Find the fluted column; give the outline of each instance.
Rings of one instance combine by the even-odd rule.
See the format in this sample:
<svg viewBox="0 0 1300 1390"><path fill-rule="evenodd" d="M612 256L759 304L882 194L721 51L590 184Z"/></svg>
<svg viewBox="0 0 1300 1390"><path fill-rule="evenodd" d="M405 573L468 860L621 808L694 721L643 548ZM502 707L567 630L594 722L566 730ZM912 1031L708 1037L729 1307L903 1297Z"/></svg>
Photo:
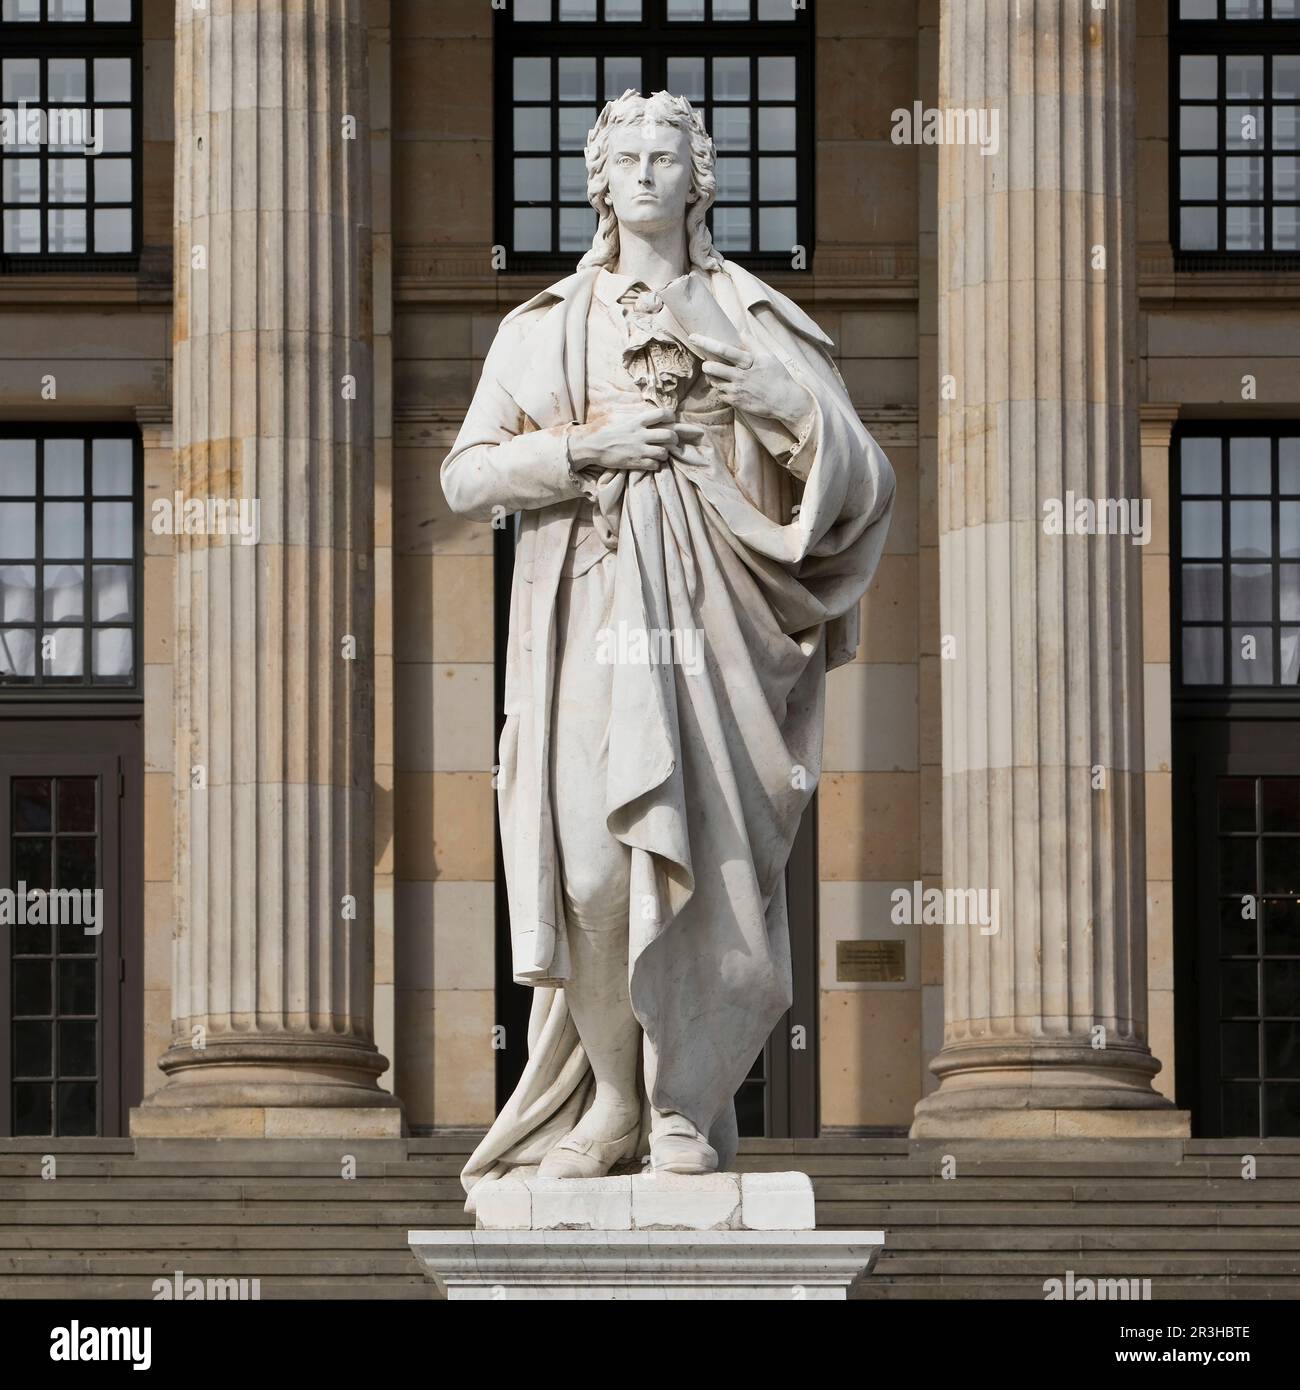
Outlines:
<svg viewBox="0 0 1300 1390"><path fill-rule="evenodd" d="M176 0L175 485L186 497L255 500L260 510L258 543L219 533L177 536L175 656L177 850L172 1045L160 1063L169 1080L132 1116L134 1134L399 1134L401 1108L375 1082L388 1065L373 1042L373 416L369 137L364 0Z"/></svg>
<svg viewBox="0 0 1300 1390"><path fill-rule="evenodd" d="M1150 1086L1159 1065L1147 1046L1140 549L1125 535L1052 533L1052 505L1074 499L1140 499L1135 282L1135 7L1123 0L943 0L941 8L941 106L998 113L996 153L953 142L940 147L940 534L945 888L989 890L990 922L945 923L945 1043L932 1065L941 1086L917 1106L914 1137L1186 1135L1188 1119Z"/></svg>

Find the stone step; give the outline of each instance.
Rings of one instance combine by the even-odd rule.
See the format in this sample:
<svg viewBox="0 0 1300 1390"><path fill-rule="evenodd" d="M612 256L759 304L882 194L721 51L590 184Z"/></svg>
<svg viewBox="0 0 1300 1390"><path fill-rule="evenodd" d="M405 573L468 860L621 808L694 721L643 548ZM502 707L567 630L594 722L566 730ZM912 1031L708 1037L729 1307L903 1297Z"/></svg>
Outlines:
<svg viewBox="0 0 1300 1390"><path fill-rule="evenodd" d="M419 1264L408 1248L397 1252L339 1250L296 1256L264 1251L185 1252L181 1268L184 1276L258 1277L264 1279L280 1275L315 1277L330 1275L367 1276L377 1274L406 1275L419 1272ZM151 1279L174 1273L178 1265L171 1253L132 1254L117 1252L104 1252L78 1257L69 1251L56 1254L0 1255L0 1279L28 1275L91 1275L95 1277L134 1276Z"/></svg>
<svg viewBox="0 0 1300 1390"><path fill-rule="evenodd" d="M437 1301L438 1293L426 1277L376 1276L363 1280L352 1274L332 1279L286 1277L262 1283L261 1301L286 1300L384 1300ZM89 1280L58 1276L25 1276L4 1280L3 1293L6 1299L82 1300L88 1298L115 1300L139 1300L143 1297L140 1277L93 1279L93 1295L88 1290Z"/></svg>
<svg viewBox="0 0 1300 1390"><path fill-rule="evenodd" d="M325 1224L345 1226L403 1224L421 1228L473 1226L473 1219L464 1212L462 1203L393 1203L374 1205L359 1203L325 1205L319 1200L289 1206L271 1201L247 1208L238 1204L211 1204L205 1207L183 1202L132 1205L121 1201L101 1206L81 1204L64 1207L57 1203L32 1204L21 1210L0 1208L0 1223L31 1225L157 1225L282 1225L291 1226Z"/></svg>

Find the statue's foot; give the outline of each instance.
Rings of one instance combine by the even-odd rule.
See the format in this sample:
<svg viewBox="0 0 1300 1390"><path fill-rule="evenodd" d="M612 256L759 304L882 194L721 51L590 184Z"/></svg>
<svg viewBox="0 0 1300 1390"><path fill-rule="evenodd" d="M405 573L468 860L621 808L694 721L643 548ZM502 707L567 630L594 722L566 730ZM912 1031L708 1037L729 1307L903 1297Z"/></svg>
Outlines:
<svg viewBox="0 0 1300 1390"><path fill-rule="evenodd" d="M589 1133L600 1125L599 1119L591 1119L591 1112L545 1156L537 1171L540 1178L592 1178L606 1176L616 1164L635 1157L640 1131L640 1115L639 1110L627 1131L610 1140L588 1137Z"/></svg>
<svg viewBox="0 0 1300 1390"><path fill-rule="evenodd" d="M719 1164L718 1154L696 1127L683 1115L671 1113L656 1114L650 1137L650 1146L653 1171L689 1175L707 1175L717 1171Z"/></svg>

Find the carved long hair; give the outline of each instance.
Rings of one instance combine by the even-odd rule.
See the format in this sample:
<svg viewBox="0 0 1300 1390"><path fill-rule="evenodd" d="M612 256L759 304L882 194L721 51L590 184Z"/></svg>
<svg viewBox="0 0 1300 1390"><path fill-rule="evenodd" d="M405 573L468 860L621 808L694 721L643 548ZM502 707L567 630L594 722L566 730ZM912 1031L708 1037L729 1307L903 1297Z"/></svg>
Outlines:
<svg viewBox="0 0 1300 1390"><path fill-rule="evenodd" d="M606 104L588 137L584 152L588 177L587 195L599 218L592 246L580 262L578 268L612 265L619 255L618 223L608 193L609 183L608 160L612 127L654 121L685 131L689 137L692 175L686 222L689 262L705 271L721 268L705 217L716 196L715 149L699 115L687 99L659 91L647 98L630 88L622 96Z"/></svg>

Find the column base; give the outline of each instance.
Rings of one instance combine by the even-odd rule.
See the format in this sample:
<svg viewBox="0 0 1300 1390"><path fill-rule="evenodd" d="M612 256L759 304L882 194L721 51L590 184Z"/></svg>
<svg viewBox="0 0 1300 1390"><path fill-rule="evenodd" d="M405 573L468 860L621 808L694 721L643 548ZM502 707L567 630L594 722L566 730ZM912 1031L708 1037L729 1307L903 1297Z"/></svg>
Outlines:
<svg viewBox="0 0 1300 1390"><path fill-rule="evenodd" d="M1180 1110L1150 1085L1161 1066L1144 1046L1131 1041L1096 1050L1073 1039L1039 1040L1014 1039L999 1043L983 1041L947 1045L930 1065L940 1080L939 1088L916 1105L910 1137L918 1139L967 1138L1190 1138L1190 1112Z"/></svg>
<svg viewBox="0 0 1300 1390"><path fill-rule="evenodd" d="M389 1064L372 1043L355 1039L261 1036L241 1039L228 1038L199 1049L173 1045L158 1063L169 1079L129 1114L130 1135L142 1138L390 1138L405 1134L401 1101L376 1083Z"/></svg>

